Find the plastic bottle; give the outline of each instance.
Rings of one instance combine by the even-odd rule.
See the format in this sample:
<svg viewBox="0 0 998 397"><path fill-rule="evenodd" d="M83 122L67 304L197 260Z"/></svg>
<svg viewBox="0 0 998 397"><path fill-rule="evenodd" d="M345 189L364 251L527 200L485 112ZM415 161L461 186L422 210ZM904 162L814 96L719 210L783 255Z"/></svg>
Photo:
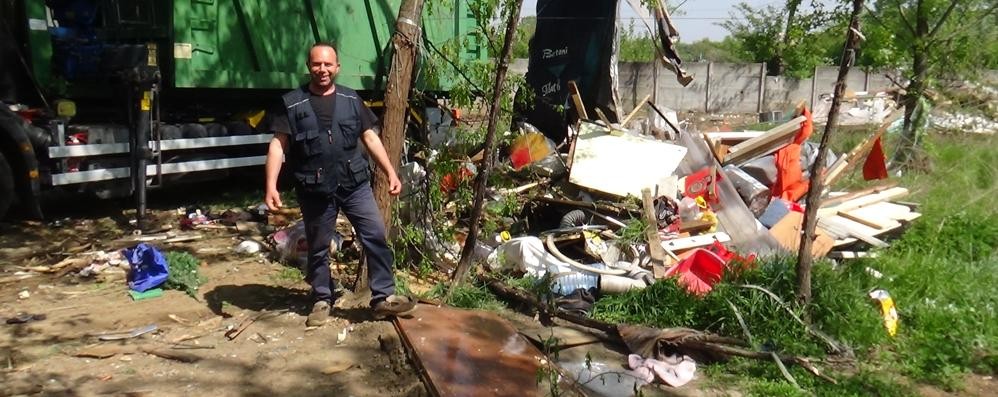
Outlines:
<svg viewBox="0 0 998 397"><path fill-rule="evenodd" d="M700 211L695 199L688 197L684 197L679 204L679 209L680 217L683 222L695 221L699 217Z"/></svg>

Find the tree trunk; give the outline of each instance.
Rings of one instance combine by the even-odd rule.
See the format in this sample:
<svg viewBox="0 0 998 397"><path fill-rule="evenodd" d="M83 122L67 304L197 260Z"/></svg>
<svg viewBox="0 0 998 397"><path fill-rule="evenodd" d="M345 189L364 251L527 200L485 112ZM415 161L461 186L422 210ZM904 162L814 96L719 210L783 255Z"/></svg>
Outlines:
<svg viewBox="0 0 998 397"><path fill-rule="evenodd" d="M420 25L423 0L403 0L400 7L392 41L394 51L385 94L385 110L381 135L381 140L392 166L398 171L401 161L401 152L405 137L408 109L408 99L412 82L413 70L421 38ZM389 178L382 172L376 172L373 187L375 199L387 230L391 230L392 209L391 205L395 199L389 194ZM361 265L354 291L362 290L367 287L366 266Z"/></svg>
<svg viewBox="0 0 998 397"><path fill-rule="evenodd" d="M797 297L799 302L805 305L811 302L811 267L813 261L812 248L817 220L817 212L820 198L823 188L824 166L828 143L831 135L837 125L839 110L846 86L846 78L855 58L855 50L860 39L856 33L860 31L860 13L863 7L864 0L853 0L853 8L846 40L835 87L833 100L829 112L825 130L821 138L815 162L811 167L809 188L806 199L803 233L798 253L798 260L796 272L798 286L797 291Z"/></svg>
<svg viewBox="0 0 998 397"><path fill-rule="evenodd" d="M791 29L795 20L797 11L802 0L788 0L786 4L786 8L788 14L781 42L777 48L777 52L772 60L770 65L767 65L770 69L773 75L780 76L784 75L786 63L785 65L783 54L786 48L790 46L790 39Z"/></svg>
<svg viewBox="0 0 998 397"><path fill-rule="evenodd" d="M510 54L518 23L523 0L514 0L513 9L509 11L506 30L492 91L493 98L491 104L483 152L484 156L483 165L480 169L474 181L474 200L471 214L469 220L469 231L463 246L457 267L452 277L452 286L461 284L470 268L481 217L487 180L493 166L496 130L498 126L503 85L508 68Z"/></svg>
<svg viewBox="0 0 998 397"><path fill-rule="evenodd" d="M906 167L913 159L920 142L920 121L914 119L917 108L925 90L925 82L928 72L928 61L925 47L929 37L929 19L928 10L921 0L916 4L916 23L912 47L912 75L904 97L905 110L903 123L902 136L892 162L892 167Z"/></svg>

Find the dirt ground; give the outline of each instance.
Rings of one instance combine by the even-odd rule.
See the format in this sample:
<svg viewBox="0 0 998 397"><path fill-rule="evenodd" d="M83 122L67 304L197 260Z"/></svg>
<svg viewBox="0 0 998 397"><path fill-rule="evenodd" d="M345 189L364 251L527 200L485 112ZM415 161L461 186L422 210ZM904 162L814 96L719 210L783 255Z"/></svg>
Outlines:
<svg viewBox="0 0 998 397"><path fill-rule="evenodd" d="M69 273L61 277L33 272L26 268L59 262L71 247L92 243L91 249L107 249L120 234L107 225L118 221L107 219L72 219L58 225L34 223L0 224L0 318L7 319L19 313L44 314L44 319L21 324L0 324L0 396L26 394L61 396L117 395L146 396L216 395L221 396L418 396L427 394L414 369L405 357L392 321L374 321L366 310L367 296L351 296L340 301L330 325L308 331L303 323L310 306L305 282L287 278L285 267L256 255L234 255L230 249L240 241L227 231L206 231L204 240L167 245L164 249L189 251L202 260L201 271L208 279L194 299L180 291L166 291L162 297L134 302L128 294L123 273L101 274L98 279L80 279ZM155 325L157 330L131 339L99 342L97 333L130 330ZM225 332L255 318L236 339L228 340ZM85 353L114 356L103 358L75 357ZM173 359L160 356L181 355Z"/></svg>

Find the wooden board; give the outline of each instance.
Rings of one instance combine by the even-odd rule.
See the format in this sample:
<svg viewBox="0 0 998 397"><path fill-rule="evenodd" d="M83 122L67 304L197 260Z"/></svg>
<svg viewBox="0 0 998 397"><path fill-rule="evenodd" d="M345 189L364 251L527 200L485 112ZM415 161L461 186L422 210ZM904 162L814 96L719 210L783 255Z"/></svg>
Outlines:
<svg viewBox="0 0 998 397"><path fill-rule="evenodd" d="M614 136L609 134L609 130L593 123L582 122L578 136L569 177L570 182L589 189L622 197L629 195L641 198L641 189L658 187L660 195L675 191L677 183L675 171L687 152L686 148L659 141L626 135Z"/></svg>
<svg viewBox="0 0 998 397"><path fill-rule="evenodd" d="M402 338L425 379L431 395L444 397L473 396L544 396L536 381L541 358L546 357L506 321L492 313L426 305L420 305L411 318L398 318L395 323Z"/></svg>
<svg viewBox="0 0 998 397"><path fill-rule="evenodd" d="M767 154L789 144L800 129L802 122L807 119L803 116L799 116L766 132L759 136L743 142L730 148L728 155L726 156L724 164L738 164Z"/></svg>
<svg viewBox="0 0 998 397"><path fill-rule="evenodd" d="M850 211L859 208L872 205L881 202L892 200L896 198L902 197L908 194L908 189L901 187L894 187L881 192L864 196L849 200L833 206L818 208L818 217L824 217L836 214L841 211Z"/></svg>
<svg viewBox="0 0 998 397"><path fill-rule="evenodd" d="M835 229L837 234L847 233L850 236L865 242L875 247L882 248L889 246L886 242L875 237L875 235L888 231L900 226L900 224L890 228L882 230L873 229L868 226L847 219L839 216L833 216L818 219L818 225L827 230ZM836 246L841 245L836 242Z"/></svg>
<svg viewBox="0 0 998 397"><path fill-rule="evenodd" d="M706 246L713 244L716 241L723 243L731 241L731 237L725 233L721 232L719 233L714 233L663 241L662 246L666 249L673 252Z"/></svg>
<svg viewBox="0 0 998 397"><path fill-rule="evenodd" d="M791 252L798 252L800 246L803 217L803 213L791 211L778 222L770 229L770 234L786 249ZM812 245L812 256L818 258L825 256L833 247L835 241L827 232L820 228L815 228L816 238Z"/></svg>

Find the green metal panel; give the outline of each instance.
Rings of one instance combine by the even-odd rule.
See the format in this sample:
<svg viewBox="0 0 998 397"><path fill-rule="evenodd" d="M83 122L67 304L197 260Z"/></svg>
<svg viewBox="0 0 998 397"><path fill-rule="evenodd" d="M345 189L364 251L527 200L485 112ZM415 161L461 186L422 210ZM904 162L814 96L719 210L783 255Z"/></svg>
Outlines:
<svg viewBox="0 0 998 397"><path fill-rule="evenodd" d="M306 49L317 39L337 43L341 69L337 82L356 89L383 90L390 60L390 39L401 0L294 0L278 1L256 0L179 0L174 3L174 83L175 87L206 88L292 88L307 80ZM461 1L454 1L454 7L442 11L438 8L432 17L424 18L427 37L438 45L457 36L464 36L475 25ZM466 56L484 60L484 54L474 48Z"/></svg>
<svg viewBox="0 0 998 397"><path fill-rule="evenodd" d="M50 36L47 29L47 21L46 8L44 0L27 0L25 3L25 18L27 19L28 33L28 41L31 49L30 54L33 72L35 78L42 87L47 86L51 79L51 69L52 47Z"/></svg>

